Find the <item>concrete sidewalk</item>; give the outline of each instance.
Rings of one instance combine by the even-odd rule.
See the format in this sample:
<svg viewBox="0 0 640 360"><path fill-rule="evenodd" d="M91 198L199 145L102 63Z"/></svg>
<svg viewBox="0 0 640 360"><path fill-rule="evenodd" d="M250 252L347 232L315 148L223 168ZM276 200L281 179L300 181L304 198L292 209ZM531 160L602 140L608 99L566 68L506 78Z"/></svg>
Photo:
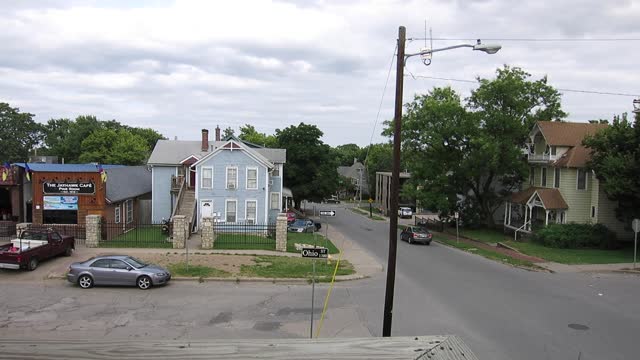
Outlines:
<svg viewBox="0 0 640 360"><path fill-rule="evenodd" d="M640 264L638 264L637 269L633 271L633 263L603 264L585 264L571 265L552 262L541 262L534 264L550 271L558 273L568 273L591 272L599 273L604 272L620 272L640 274Z"/></svg>

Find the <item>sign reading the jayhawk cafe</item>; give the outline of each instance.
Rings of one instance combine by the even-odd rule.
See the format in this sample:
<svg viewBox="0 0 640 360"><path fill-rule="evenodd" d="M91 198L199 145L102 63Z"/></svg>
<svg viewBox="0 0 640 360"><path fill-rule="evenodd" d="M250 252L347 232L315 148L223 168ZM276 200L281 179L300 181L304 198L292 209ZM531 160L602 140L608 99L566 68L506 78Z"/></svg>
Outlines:
<svg viewBox="0 0 640 360"><path fill-rule="evenodd" d="M62 183L54 182L43 182L43 193L46 194L95 194L95 186L93 182L66 182Z"/></svg>

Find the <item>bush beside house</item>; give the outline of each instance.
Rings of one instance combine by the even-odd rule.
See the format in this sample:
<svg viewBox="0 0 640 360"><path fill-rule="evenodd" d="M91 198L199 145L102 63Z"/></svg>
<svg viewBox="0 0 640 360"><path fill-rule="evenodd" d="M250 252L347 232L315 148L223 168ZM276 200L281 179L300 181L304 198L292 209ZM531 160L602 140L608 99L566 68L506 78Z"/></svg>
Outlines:
<svg viewBox="0 0 640 360"><path fill-rule="evenodd" d="M601 224L583 224L571 223L569 224L551 224L539 230L533 234L533 241L541 244L547 247L556 248L574 249L587 248L594 248L611 249L617 247L616 235L605 226Z"/></svg>

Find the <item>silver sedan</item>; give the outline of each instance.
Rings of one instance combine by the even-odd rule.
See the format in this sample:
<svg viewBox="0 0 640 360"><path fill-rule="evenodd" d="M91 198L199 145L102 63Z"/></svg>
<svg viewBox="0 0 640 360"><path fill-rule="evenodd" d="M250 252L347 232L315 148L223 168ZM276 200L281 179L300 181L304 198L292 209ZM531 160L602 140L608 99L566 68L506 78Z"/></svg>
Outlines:
<svg viewBox="0 0 640 360"><path fill-rule="evenodd" d="M72 283L77 284L84 289L90 288L96 285L113 285L136 286L141 289L146 290L153 286L165 284L171 279L171 274L167 269L151 264L147 264L142 261L130 256L120 255L94 257L86 261L73 263L70 266L67 276L67 280Z"/></svg>

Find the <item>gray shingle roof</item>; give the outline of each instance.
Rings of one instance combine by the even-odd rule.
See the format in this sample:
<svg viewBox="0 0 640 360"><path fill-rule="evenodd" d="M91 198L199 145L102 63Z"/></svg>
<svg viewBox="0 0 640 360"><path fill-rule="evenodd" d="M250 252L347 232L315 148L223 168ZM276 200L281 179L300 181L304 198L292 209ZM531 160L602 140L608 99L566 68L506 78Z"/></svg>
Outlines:
<svg viewBox="0 0 640 360"><path fill-rule="evenodd" d="M159 140L156 145L148 161L149 165L175 165L192 155L197 156L199 160L209 152L201 152L201 141L169 140ZM286 149L256 148L249 148L267 158L270 162L283 163L286 161ZM213 141L208 144L216 148L226 143L223 141Z"/></svg>
<svg viewBox="0 0 640 360"><path fill-rule="evenodd" d="M107 178L106 198L112 203L139 196L148 193L152 191L152 182L151 173L146 166L130 166L126 167L113 168L106 170Z"/></svg>

